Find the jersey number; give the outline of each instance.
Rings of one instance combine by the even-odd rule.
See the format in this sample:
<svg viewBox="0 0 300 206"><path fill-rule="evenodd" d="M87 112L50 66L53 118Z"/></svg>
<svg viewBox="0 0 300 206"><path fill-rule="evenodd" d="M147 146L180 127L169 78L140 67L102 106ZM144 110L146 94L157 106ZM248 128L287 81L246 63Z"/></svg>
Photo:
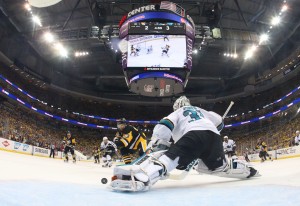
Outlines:
<svg viewBox="0 0 300 206"><path fill-rule="evenodd" d="M184 116L187 117L185 116L190 116L191 120L188 121L191 122L201 119L203 116L203 115L200 111L195 109L196 108L190 107L188 107L183 113Z"/></svg>

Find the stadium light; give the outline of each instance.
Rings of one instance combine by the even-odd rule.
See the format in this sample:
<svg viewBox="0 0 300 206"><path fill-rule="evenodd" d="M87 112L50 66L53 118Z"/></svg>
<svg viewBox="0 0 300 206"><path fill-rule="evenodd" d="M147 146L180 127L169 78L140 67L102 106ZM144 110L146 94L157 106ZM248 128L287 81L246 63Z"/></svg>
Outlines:
<svg viewBox="0 0 300 206"><path fill-rule="evenodd" d="M54 42L54 37L52 33L48 32L47 32L45 33L44 34L44 38L47 43L51 43Z"/></svg>
<svg viewBox="0 0 300 206"><path fill-rule="evenodd" d="M194 54L197 54L198 52L197 48L196 50L195 48L193 51Z"/></svg>
<svg viewBox="0 0 300 206"><path fill-rule="evenodd" d="M261 36L260 34L259 40L259 44L263 43L264 42L268 41L269 37L269 35L267 34L262 34Z"/></svg>
<svg viewBox="0 0 300 206"><path fill-rule="evenodd" d="M281 20L279 16L274 16L276 17L273 17L271 21L271 25L273 25L274 26L279 24Z"/></svg>
<svg viewBox="0 0 300 206"><path fill-rule="evenodd" d="M25 3L25 5L24 6L27 11L31 11L31 5L30 7L29 3Z"/></svg>
<svg viewBox="0 0 300 206"><path fill-rule="evenodd" d="M288 8L289 7L285 4L284 4L281 9L281 12L285 12Z"/></svg>
<svg viewBox="0 0 300 206"><path fill-rule="evenodd" d="M42 25L40 18L38 16L34 15L32 18L33 22L37 24L41 27Z"/></svg>
<svg viewBox="0 0 300 206"><path fill-rule="evenodd" d="M75 53L74 51L74 56L77 57L85 56L89 55L89 52L85 51L76 51Z"/></svg>
<svg viewBox="0 0 300 206"><path fill-rule="evenodd" d="M257 46L258 45L252 45L254 46L250 46L252 47L248 49L246 53L244 58L245 60L253 57L255 50L256 52Z"/></svg>
<svg viewBox="0 0 300 206"><path fill-rule="evenodd" d="M61 43L56 43L54 46L57 51L58 49L59 54L64 57L67 57L68 56L68 52L67 51L63 46Z"/></svg>

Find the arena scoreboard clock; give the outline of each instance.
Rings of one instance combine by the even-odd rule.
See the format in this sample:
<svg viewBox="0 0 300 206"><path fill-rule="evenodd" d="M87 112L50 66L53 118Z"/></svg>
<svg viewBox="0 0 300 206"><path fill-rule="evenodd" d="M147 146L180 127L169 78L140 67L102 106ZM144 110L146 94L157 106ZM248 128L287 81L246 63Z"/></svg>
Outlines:
<svg viewBox="0 0 300 206"><path fill-rule="evenodd" d="M179 35L185 35L186 33L186 25L183 23L175 23L171 22L167 23L149 22L136 22L132 23L129 23L128 28L128 34L160 34Z"/></svg>

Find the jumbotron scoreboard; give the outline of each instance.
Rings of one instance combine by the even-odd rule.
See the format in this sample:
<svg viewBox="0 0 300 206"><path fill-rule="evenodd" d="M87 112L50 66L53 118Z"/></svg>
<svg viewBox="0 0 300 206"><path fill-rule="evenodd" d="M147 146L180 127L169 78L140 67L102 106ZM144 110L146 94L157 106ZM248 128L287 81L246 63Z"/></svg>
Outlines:
<svg viewBox="0 0 300 206"><path fill-rule="evenodd" d="M163 97L171 96L183 92L188 80L192 67L192 55L194 39L195 35L194 24L191 18L185 14L185 10L178 5L171 2L164 1L159 5L149 5L134 10L128 13L128 15L123 17L120 23L120 49L122 53L122 67L125 77L127 85L130 91L144 96Z"/></svg>

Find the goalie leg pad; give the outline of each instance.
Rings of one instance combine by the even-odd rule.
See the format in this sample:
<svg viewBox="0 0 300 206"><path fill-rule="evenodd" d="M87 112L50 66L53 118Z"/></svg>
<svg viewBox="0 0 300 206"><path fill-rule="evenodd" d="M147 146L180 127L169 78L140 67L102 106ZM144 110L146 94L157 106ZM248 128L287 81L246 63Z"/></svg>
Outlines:
<svg viewBox="0 0 300 206"><path fill-rule="evenodd" d="M201 159L200 161L199 159L198 167L196 170L200 173L208 174L222 177L233 178L237 178L241 179L253 177L257 177L261 176L257 170L256 170L249 164L245 161L239 160L229 160L227 159L222 166L218 168L213 171L208 169Z"/></svg>
<svg viewBox="0 0 300 206"><path fill-rule="evenodd" d="M167 178L167 173L168 169L174 169L178 164L178 157L175 161L162 154L164 153L160 151L159 152L149 155L144 156L131 165L118 166L114 168L114 178L116 179L111 182L110 186L113 190L120 191L144 191L150 189L152 185L154 185L158 180ZM142 183L145 187L140 187ZM158 159L156 158L162 156Z"/></svg>

